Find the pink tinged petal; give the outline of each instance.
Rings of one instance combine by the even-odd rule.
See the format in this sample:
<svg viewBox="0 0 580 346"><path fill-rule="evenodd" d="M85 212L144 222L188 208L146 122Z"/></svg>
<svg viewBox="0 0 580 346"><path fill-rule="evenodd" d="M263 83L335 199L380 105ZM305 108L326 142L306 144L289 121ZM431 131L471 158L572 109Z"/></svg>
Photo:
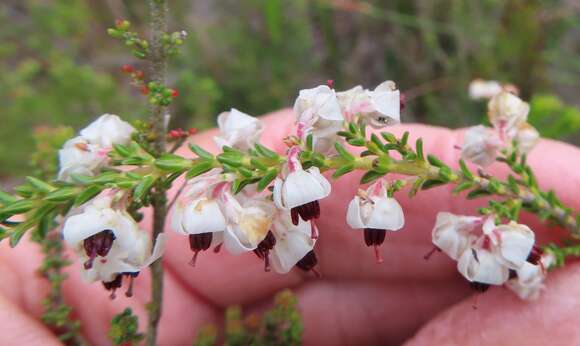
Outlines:
<svg viewBox="0 0 580 346"><path fill-rule="evenodd" d="M500 237L499 252L504 263L512 269L518 269L525 263L535 243L535 237L534 232L525 225L511 223L507 225L501 225L497 227Z"/></svg>
<svg viewBox="0 0 580 346"><path fill-rule="evenodd" d="M401 230L405 223L403 210L398 202L393 198L376 198L372 198L374 203L372 212L366 224L367 228L381 229L393 231Z"/></svg>
<svg viewBox="0 0 580 346"><path fill-rule="evenodd" d="M489 236L491 236L495 230L496 228L495 218L493 215L486 218L484 223L482 227L483 233Z"/></svg>
<svg viewBox="0 0 580 346"><path fill-rule="evenodd" d="M457 260L464 250L468 247L471 234L474 230L476 226L480 224L480 217L460 216L445 212L439 212L436 221L432 234L432 240L435 245L453 259Z"/></svg>
<svg viewBox="0 0 580 346"><path fill-rule="evenodd" d="M483 167L487 166L494 162L497 155L498 150L502 144L496 134L489 129L481 125L472 127L465 132L464 141L461 151L461 157L464 159L472 162Z"/></svg>
<svg viewBox="0 0 580 346"><path fill-rule="evenodd" d="M523 101L517 96L507 91L502 91L489 100L488 105L488 114L490 122L497 129L505 133L510 134L521 124L527 121L529 110L529 104Z"/></svg>
<svg viewBox="0 0 580 346"><path fill-rule="evenodd" d="M288 170L290 173L295 172L299 170L302 170L302 166L299 159L299 154L301 153L301 149L297 146L292 146L288 151L287 158L287 162Z"/></svg>
<svg viewBox="0 0 580 346"><path fill-rule="evenodd" d="M508 281L505 285L512 291L517 294L520 299L527 300L534 300L539 298L541 292L544 288L544 282L546 275L541 266L526 262L521 268L517 270L517 277Z"/></svg>
<svg viewBox="0 0 580 346"><path fill-rule="evenodd" d="M501 264L493 253L485 250L471 248L467 248L460 257L457 266L458 270L468 281L494 285L501 285L507 281L509 277L509 269Z"/></svg>

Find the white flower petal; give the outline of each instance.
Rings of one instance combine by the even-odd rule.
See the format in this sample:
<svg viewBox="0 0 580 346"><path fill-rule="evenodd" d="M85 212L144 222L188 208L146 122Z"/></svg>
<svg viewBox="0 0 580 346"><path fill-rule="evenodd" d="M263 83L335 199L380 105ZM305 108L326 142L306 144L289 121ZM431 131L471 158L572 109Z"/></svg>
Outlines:
<svg viewBox="0 0 580 346"><path fill-rule="evenodd" d="M491 98L488 104L488 115L490 122L495 128L503 131L507 134L509 134L521 124L526 122L529 111L529 105L517 96L507 91L502 91Z"/></svg>
<svg viewBox="0 0 580 346"><path fill-rule="evenodd" d="M289 213L280 213L281 216L274 222L273 231L276 239L276 243L270 255L270 262L272 267L277 273L284 274L290 271L295 265L299 261L310 251L313 249L315 242L311 237L311 223L299 219L299 223L296 227L291 222Z"/></svg>
<svg viewBox="0 0 580 346"><path fill-rule="evenodd" d="M366 228L366 224L364 222L362 218L361 204L362 202L360 196L355 196L349 204L347 211L347 223L351 228L356 229L362 229Z"/></svg>
<svg viewBox="0 0 580 346"><path fill-rule="evenodd" d="M462 147L461 156L464 159L472 162L483 167L487 166L494 162L496 158L498 149L500 148L502 144L498 136L491 130L481 125L469 128L465 133L464 138L464 143Z"/></svg>
<svg viewBox="0 0 580 346"><path fill-rule="evenodd" d="M501 264L491 252L481 249L467 248L460 257L457 266L459 272L470 282L476 282L493 285L501 285L507 281L509 277L509 269Z"/></svg>
<svg viewBox="0 0 580 346"><path fill-rule="evenodd" d="M500 237L499 248L499 252L504 263L512 269L518 269L525 263L532 249L535 242L535 236L533 231L524 225L518 224L512 222L509 224L496 227L496 232L498 232Z"/></svg>
<svg viewBox="0 0 580 346"><path fill-rule="evenodd" d="M467 248L470 242L470 236L476 226L480 221L480 217L460 216L445 212L441 212L437 214L436 222L432 234L432 238L433 244L450 257L456 261L459 257Z"/></svg>
<svg viewBox="0 0 580 346"><path fill-rule="evenodd" d="M274 195L275 200L279 199L284 208L292 208L327 197L331 191L330 183L321 175L318 168L312 167L306 171L302 170L297 170L288 174L281 187L275 185Z"/></svg>
<svg viewBox="0 0 580 346"><path fill-rule="evenodd" d="M393 231L399 230L403 227L405 222L403 210L398 202L393 198L381 198L373 197L374 207L370 217L367 222L367 228L381 229Z"/></svg>
<svg viewBox="0 0 580 346"><path fill-rule="evenodd" d="M117 115L109 114L104 114L84 129L80 131L80 135L88 140L92 144L98 145L102 148L106 148L111 147L115 144L125 144L129 142L131 138L131 135L135 130L130 124L120 119Z"/></svg>
<svg viewBox="0 0 580 346"><path fill-rule="evenodd" d="M474 100L485 99L489 99L496 95L502 91L502 85L498 82L492 80L488 81L480 79L475 79L470 83L469 88L469 97Z"/></svg>
<svg viewBox="0 0 580 346"><path fill-rule="evenodd" d="M546 275L540 265L535 265L526 261L517 271L517 278L512 279L507 282L506 286L517 294L520 299L527 300L536 300L539 296L544 287L544 282Z"/></svg>
<svg viewBox="0 0 580 346"><path fill-rule="evenodd" d="M226 228L226 220L216 200L205 198L201 198L192 202L185 207L182 220L183 231L189 234L194 234L220 232L224 231Z"/></svg>
<svg viewBox="0 0 580 346"><path fill-rule="evenodd" d="M260 120L244 113L234 108L233 108L228 112L223 112L218 117L218 123L221 133L221 135L214 138L215 142L220 148L226 145L232 147L242 150L247 150L254 146L259 139L263 130L263 126Z"/></svg>

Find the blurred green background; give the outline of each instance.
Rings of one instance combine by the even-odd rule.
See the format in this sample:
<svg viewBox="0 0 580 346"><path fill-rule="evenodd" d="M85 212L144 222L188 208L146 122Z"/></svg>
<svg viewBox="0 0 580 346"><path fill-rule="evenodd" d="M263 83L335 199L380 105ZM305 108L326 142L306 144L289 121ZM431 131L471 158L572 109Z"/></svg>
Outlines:
<svg viewBox="0 0 580 346"><path fill-rule="evenodd" d="M313 86L333 78L337 89L345 89L357 84L373 87L385 79L394 79L410 101L403 120L458 127L480 122L485 112L485 103L468 100L467 85L476 77L514 83L520 87L523 97L532 103L531 121L544 135L578 143L580 127L580 4L574 0L551 1L499 0L464 1L460 0L395 0L391 1L303 0L172 0L170 30L187 30L189 36L181 54L170 66L170 84L181 92L173 107L174 126L206 128L213 125L216 114L233 106L255 115L291 105L298 89ZM25 173L30 163L28 158L34 147L33 136L51 137L43 128L63 124L78 128L102 113L116 113L128 119L146 115L145 100L119 71L123 63L139 63L115 40L104 33L118 17L132 21L134 30L145 32L147 28L147 9L144 1L34 0L1 0L0 10L0 178Z"/></svg>

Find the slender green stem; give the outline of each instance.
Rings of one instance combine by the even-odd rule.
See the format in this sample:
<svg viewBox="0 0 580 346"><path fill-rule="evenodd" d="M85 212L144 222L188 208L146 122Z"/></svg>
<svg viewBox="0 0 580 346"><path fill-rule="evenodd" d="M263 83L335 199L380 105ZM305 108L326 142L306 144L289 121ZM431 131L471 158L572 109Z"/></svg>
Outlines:
<svg viewBox="0 0 580 346"><path fill-rule="evenodd" d="M163 47L162 36L167 30L167 4L165 0L149 0L151 21L151 43L150 58L151 68L150 72L152 80L160 85L165 85L167 69L167 58ZM161 317L162 309L163 281L163 273L162 260L160 259L151 266L152 279L151 288L151 301L149 305L149 312L145 344L149 346L157 345L158 325ZM153 210L153 242L163 232L167 213L167 202L166 191L159 179L153 190L151 199ZM151 107L151 122L155 140L154 145L155 154L160 155L166 151L166 107L154 103Z"/></svg>

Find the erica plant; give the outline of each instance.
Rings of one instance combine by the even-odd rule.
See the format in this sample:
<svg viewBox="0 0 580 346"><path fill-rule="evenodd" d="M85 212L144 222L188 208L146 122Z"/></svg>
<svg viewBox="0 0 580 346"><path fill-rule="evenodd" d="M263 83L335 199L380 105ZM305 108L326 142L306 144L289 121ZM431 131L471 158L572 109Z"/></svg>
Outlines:
<svg viewBox="0 0 580 346"><path fill-rule="evenodd" d="M470 88L473 98L489 98L488 113L489 126L478 125L466 131L459 163L446 162L424 151L422 138L410 144L408 131L399 137L388 131L388 126L398 124L405 99L393 81L387 81L371 90L358 86L346 91L336 91L331 83L299 91L294 105L295 125L292 135L278 139L287 149L279 153L259 143L264 127L260 120L233 108L217 116L220 133L214 139L221 151L215 154L197 145L191 136L196 130L168 129L171 99L182 96L165 84L167 59L176 53L186 34L182 32L167 33L165 18L168 5L162 0L151 0L152 36L148 41L131 31L128 21L120 21L108 32L131 47L136 57L150 62L148 73L125 64L121 69L146 96L151 108L149 120L130 124L113 114L104 114L65 143L59 153L60 169L54 180L29 177L26 183L16 188L16 194L0 193L0 236L15 246L27 232L50 248L62 252L58 237L50 236L52 228L61 233L64 244L77 252L76 262L87 282L101 282L114 300L119 288L126 286L125 295L132 296L132 283L149 266L152 271L152 294L145 338L147 345L155 345L162 304L162 261L166 236L163 228L169 212L171 229L182 236L183 247L191 248L191 257L182 259L194 266L205 251L227 251L233 255L256 256L264 261L264 270L283 274L293 270L317 272L316 242L331 230L317 228L317 219L325 212L318 201L333 197L331 181L356 171L363 173L359 189L343 212L347 225L360 232L361 246L369 246L377 262L382 262L382 245L391 232L405 232L405 211L397 201L402 192L412 196L434 187L450 184L459 199L487 197L487 206L473 211L472 215L455 215L443 209L437 216L432 230L433 251L425 256L441 251L457 262L457 269L474 288L481 290L504 284L522 299L535 299L541 293L548 268L563 264L565 257L580 252L574 242L565 247L537 244L534 230L518 222L523 209L568 230L572 238L580 233L578 214L564 205L552 191L542 191L526 158L540 137L537 131L526 122L529 109L514 87L479 81ZM116 318L115 338L124 342L141 340L138 334L123 335L118 328L136 329L134 319L128 311ZM510 173L501 179L486 172L487 165L505 165ZM153 208L153 225L139 224L145 207ZM167 192L173 184L179 186L177 195L169 196ZM67 324L72 336L78 325ZM192 153L188 155L178 148L187 146ZM372 257L355 259L372 262Z"/></svg>

